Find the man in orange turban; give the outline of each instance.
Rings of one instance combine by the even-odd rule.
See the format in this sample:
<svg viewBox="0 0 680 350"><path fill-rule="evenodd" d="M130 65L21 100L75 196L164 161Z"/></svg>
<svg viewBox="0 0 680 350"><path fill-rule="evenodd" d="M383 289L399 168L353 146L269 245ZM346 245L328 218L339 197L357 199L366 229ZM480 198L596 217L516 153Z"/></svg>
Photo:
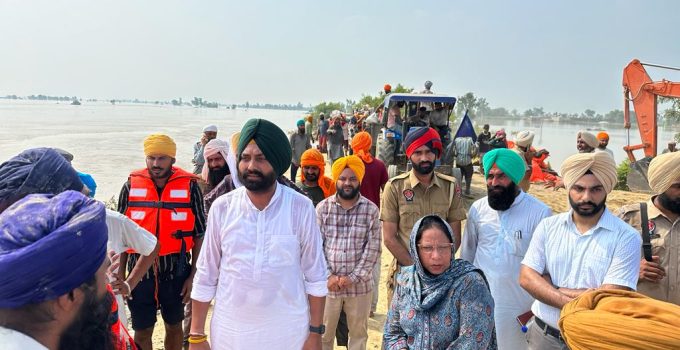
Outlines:
<svg viewBox="0 0 680 350"><path fill-rule="evenodd" d="M594 150L597 152L607 152L614 159L614 155L612 150L607 148L607 147L609 140L609 136L607 132L602 131L598 133L596 137L599 142L599 143L598 147Z"/></svg>
<svg viewBox="0 0 680 350"><path fill-rule="evenodd" d="M312 148L307 150L302 154L300 163L302 170L300 177L301 181L297 182L296 185L305 191L315 206L324 199L332 195L336 192L335 186L333 180L325 175L325 160L323 156L317 149Z"/></svg>

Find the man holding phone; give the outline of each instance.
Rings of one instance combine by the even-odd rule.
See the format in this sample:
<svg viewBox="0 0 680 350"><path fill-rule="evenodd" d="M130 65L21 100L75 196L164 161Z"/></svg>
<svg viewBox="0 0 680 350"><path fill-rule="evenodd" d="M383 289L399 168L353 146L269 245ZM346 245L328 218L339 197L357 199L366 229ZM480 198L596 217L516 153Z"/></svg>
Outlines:
<svg viewBox="0 0 680 350"><path fill-rule="evenodd" d="M552 215L551 210L541 201L522 191L519 185L524 176L524 160L510 149L496 149L488 152L483 161L483 168L487 183L488 196L477 200L470 208L461 246L461 258L470 261L485 273L495 304L494 316L497 336L499 340L498 349L526 349L526 341L520 325L514 322L517 317L530 309L533 297L520 286L518 281L521 262L528 247L534 230L541 220Z"/></svg>

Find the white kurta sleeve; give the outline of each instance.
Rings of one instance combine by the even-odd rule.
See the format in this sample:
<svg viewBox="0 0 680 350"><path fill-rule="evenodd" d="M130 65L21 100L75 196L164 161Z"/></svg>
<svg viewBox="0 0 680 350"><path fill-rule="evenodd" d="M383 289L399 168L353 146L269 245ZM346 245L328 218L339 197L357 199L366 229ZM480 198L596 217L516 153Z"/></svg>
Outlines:
<svg viewBox="0 0 680 350"><path fill-rule="evenodd" d="M215 296L219 279L221 259L222 258L221 245L221 223L225 214L225 202L216 202L211 208L208 218L206 230L200 253L198 259L196 273L193 282L193 286L191 294L192 299L202 302L210 302Z"/></svg>
<svg viewBox="0 0 680 350"><path fill-rule="evenodd" d="M147 256L151 254L156 246L157 242L157 238L152 234L127 217L127 216L122 215L120 228L122 228L121 232L123 241L125 245L143 256Z"/></svg>
<svg viewBox="0 0 680 350"><path fill-rule="evenodd" d="M301 209L300 226L301 262L301 268L305 281L304 283L306 294L318 297L326 296L328 292L327 285L327 266L323 250L321 233L317 224L316 213L311 202L309 202Z"/></svg>
<svg viewBox="0 0 680 350"><path fill-rule="evenodd" d="M460 248L460 258L474 264L475 255L478 243L478 237L477 222L478 212L476 206L473 205L470 209L464 230L464 232Z"/></svg>

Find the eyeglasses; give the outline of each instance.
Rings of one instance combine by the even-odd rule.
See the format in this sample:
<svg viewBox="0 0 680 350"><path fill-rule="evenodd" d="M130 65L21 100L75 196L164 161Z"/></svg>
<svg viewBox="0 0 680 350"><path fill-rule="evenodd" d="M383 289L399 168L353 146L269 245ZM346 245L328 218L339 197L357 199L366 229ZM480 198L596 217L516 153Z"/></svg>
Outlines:
<svg viewBox="0 0 680 350"><path fill-rule="evenodd" d="M427 254L431 254L436 250L438 254L452 253L453 249L452 249L454 244L452 243L445 243L447 244L429 245L425 245L419 244L417 245L423 253Z"/></svg>

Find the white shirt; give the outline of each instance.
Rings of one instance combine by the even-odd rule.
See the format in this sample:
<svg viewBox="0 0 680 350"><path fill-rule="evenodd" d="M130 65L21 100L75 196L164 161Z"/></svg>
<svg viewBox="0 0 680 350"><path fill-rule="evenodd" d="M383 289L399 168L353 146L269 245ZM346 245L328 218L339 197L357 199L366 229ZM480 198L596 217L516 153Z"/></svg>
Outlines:
<svg viewBox="0 0 680 350"><path fill-rule="evenodd" d="M572 219L572 211L553 216L542 221L535 230L533 238L522 264L542 274L546 273L550 274L553 285L572 289L597 288L604 284L611 284L636 289L640 264L641 236L634 229L605 208L604 212L596 226L581 235ZM536 300L531 307L534 315L553 327L558 328L557 324L561 310Z"/></svg>
<svg viewBox="0 0 680 350"><path fill-rule="evenodd" d="M0 326L0 344L2 344L2 350L47 350L49 349L38 342L34 339L20 332L11 329L5 328Z"/></svg>
<svg viewBox="0 0 680 350"><path fill-rule="evenodd" d="M129 249L133 249L141 255L146 256L152 253L156 245L157 241L156 237L148 231L126 216L118 212L112 210L106 209L106 223L108 231L107 251L113 251L116 253L124 252ZM125 302L121 295L116 294L116 300L118 304L118 314L122 325L127 326L127 317L125 311Z"/></svg>
<svg viewBox="0 0 680 350"><path fill-rule="evenodd" d="M253 204L249 198L245 187L238 188L218 198L211 207L201 253L199 257L191 298L205 303L215 299L215 305L210 331L212 349L301 349L308 335L309 321L308 295L322 297L327 294L327 269L314 207L309 199L287 187L277 184L275 192L268 206L260 211Z"/></svg>
<svg viewBox="0 0 680 350"><path fill-rule="evenodd" d="M515 318L530 310L534 298L519 285L519 272L521 263L529 246L535 228L543 219L552 215L550 208L533 196L521 191L509 209L502 211L498 211L491 208L488 203L488 196L474 202L469 211L462 242L460 257L472 263L483 271L489 284L495 305L495 317L496 331L499 342L499 349L520 349L526 347L525 336Z"/></svg>
<svg viewBox="0 0 680 350"><path fill-rule="evenodd" d="M613 159L614 157L614 155L612 150L608 148L602 149L598 147L596 149L595 147L595 152L605 152L611 156Z"/></svg>

